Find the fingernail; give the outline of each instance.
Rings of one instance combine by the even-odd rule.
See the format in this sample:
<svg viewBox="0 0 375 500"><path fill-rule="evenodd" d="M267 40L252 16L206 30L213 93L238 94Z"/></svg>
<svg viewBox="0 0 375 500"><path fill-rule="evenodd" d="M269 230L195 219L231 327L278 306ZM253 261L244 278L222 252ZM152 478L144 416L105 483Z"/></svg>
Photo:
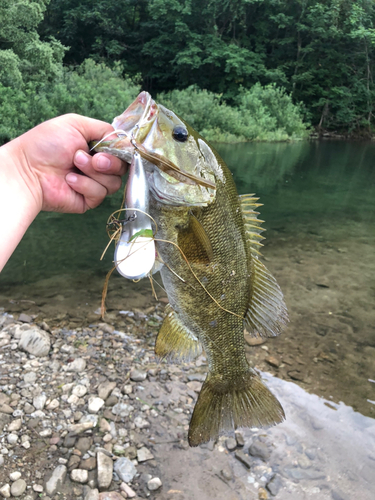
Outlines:
<svg viewBox="0 0 375 500"><path fill-rule="evenodd" d="M66 181L70 183L76 183L78 179L77 175L70 173L66 175Z"/></svg>
<svg viewBox="0 0 375 500"><path fill-rule="evenodd" d="M110 159L104 156L102 156L98 158L97 163L97 169L103 171L109 170L109 169L111 165Z"/></svg>
<svg viewBox="0 0 375 500"><path fill-rule="evenodd" d="M78 165L84 166L85 165L88 163L89 159L86 154L82 151L78 151L75 156L75 164Z"/></svg>

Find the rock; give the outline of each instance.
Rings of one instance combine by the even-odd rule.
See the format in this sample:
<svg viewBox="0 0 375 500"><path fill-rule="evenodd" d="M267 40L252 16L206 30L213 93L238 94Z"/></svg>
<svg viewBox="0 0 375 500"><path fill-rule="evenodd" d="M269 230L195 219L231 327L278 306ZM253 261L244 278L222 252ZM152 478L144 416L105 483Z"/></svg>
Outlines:
<svg viewBox="0 0 375 500"><path fill-rule="evenodd" d="M325 474L319 471L313 470L309 470L311 469L306 470L298 468L285 468L284 470L288 475L290 477L293 479L299 480L308 479L314 480L319 479L325 479Z"/></svg>
<svg viewBox="0 0 375 500"><path fill-rule="evenodd" d="M82 358L76 358L76 359L64 366L63 365L63 370L66 371L72 371L77 372L79 373L84 371L86 367L86 361Z"/></svg>
<svg viewBox="0 0 375 500"><path fill-rule="evenodd" d="M101 383L98 388L98 395L100 399L106 400L109 396L110 394L116 386L116 383L114 382L107 381L102 383Z"/></svg>
<svg viewBox="0 0 375 500"><path fill-rule="evenodd" d="M15 481L21 478L21 472L17 471L14 472L9 475L9 478L12 480L10 481Z"/></svg>
<svg viewBox="0 0 375 500"><path fill-rule="evenodd" d="M20 430L22 426L22 419L20 418L12 421L8 426L8 430L9 432L16 431Z"/></svg>
<svg viewBox="0 0 375 500"><path fill-rule="evenodd" d="M49 410L54 410L58 408L60 404L57 398L50 400L50 403L48 403L47 408Z"/></svg>
<svg viewBox="0 0 375 500"><path fill-rule="evenodd" d="M266 485L266 487L271 494L272 496L276 496L278 493L282 485L282 483L280 477L276 474L275 474Z"/></svg>
<svg viewBox="0 0 375 500"><path fill-rule="evenodd" d="M18 479L11 485L10 492L13 497L18 497L22 495L25 491L27 486L26 481L22 479Z"/></svg>
<svg viewBox="0 0 375 500"><path fill-rule="evenodd" d="M232 438L228 438L226 441L226 446L229 451L232 451L236 449L237 447L237 443L236 439Z"/></svg>
<svg viewBox="0 0 375 500"><path fill-rule="evenodd" d="M8 484L6 484L0 488L0 494L5 498L10 498L11 495L10 490L10 485Z"/></svg>
<svg viewBox="0 0 375 500"><path fill-rule="evenodd" d="M97 489L90 489L86 494L84 497L84 500L99 500L99 490Z"/></svg>
<svg viewBox="0 0 375 500"><path fill-rule="evenodd" d="M291 370L287 372L287 373L290 378L294 380L301 381L303 382L304 380L304 374L298 370Z"/></svg>
<svg viewBox="0 0 375 500"><path fill-rule="evenodd" d="M25 323L32 323L33 320L32 317L24 313L21 313L19 316L18 321Z"/></svg>
<svg viewBox="0 0 375 500"><path fill-rule="evenodd" d="M68 466L68 470L71 471L74 469L77 469L78 465L80 462L81 461L79 456L72 454L69 459L67 466Z"/></svg>
<svg viewBox="0 0 375 500"><path fill-rule="evenodd" d="M145 380L147 376L147 372L145 372L138 370L135 369L131 371L130 375L130 379L133 381L140 382Z"/></svg>
<svg viewBox="0 0 375 500"><path fill-rule="evenodd" d="M23 377L25 383L28 384L33 384L36 382L37 378L37 373L32 371L31 372L27 372Z"/></svg>
<svg viewBox="0 0 375 500"><path fill-rule="evenodd" d="M235 431L235 437L237 444L238 447L243 447L245 443L244 440L244 438L241 432L239 431Z"/></svg>
<svg viewBox="0 0 375 500"><path fill-rule="evenodd" d="M261 337L255 336L251 336L247 333L245 333L244 337L247 344L251 346L255 346L260 345L266 342L268 340L266 339Z"/></svg>
<svg viewBox="0 0 375 500"><path fill-rule="evenodd" d="M82 437L80 438L79 438L75 446L82 454L85 454L90 448L92 444L92 439L89 437Z"/></svg>
<svg viewBox="0 0 375 500"><path fill-rule="evenodd" d="M4 464L4 458L1 454L0 456L0 466L1 468Z"/></svg>
<svg viewBox="0 0 375 500"><path fill-rule="evenodd" d="M101 409L104 404L104 400L98 397L91 397L89 398L88 407L88 411L91 413L96 414Z"/></svg>
<svg viewBox="0 0 375 500"><path fill-rule="evenodd" d="M263 488L259 488L258 491L258 499L261 500L266 500L268 499L268 495L266 490Z"/></svg>
<svg viewBox="0 0 375 500"><path fill-rule="evenodd" d="M120 493L115 491L110 491L112 492L103 492L99 494L99 500L124 500L124 498Z"/></svg>
<svg viewBox="0 0 375 500"><path fill-rule="evenodd" d="M275 357L270 355L265 358L265 361L270 365L274 367L279 368L280 364L281 364L279 360Z"/></svg>
<svg viewBox="0 0 375 500"><path fill-rule="evenodd" d="M137 472L137 470L133 463L127 458L125 457L121 457L116 461L114 466L114 470L117 474L121 480L127 483L131 481L133 479Z"/></svg>
<svg viewBox="0 0 375 500"><path fill-rule="evenodd" d="M16 434L10 433L12 434L8 434L7 439L8 443L11 444L16 444L18 440L18 435Z"/></svg>
<svg viewBox="0 0 375 500"><path fill-rule="evenodd" d="M150 427L150 423L146 420L139 416L134 419L134 423L137 428L141 429L145 428Z"/></svg>
<svg viewBox="0 0 375 500"><path fill-rule="evenodd" d="M147 484L147 486L150 491L154 491L158 489L162 486L162 481L157 477L150 479Z"/></svg>
<svg viewBox="0 0 375 500"><path fill-rule="evenodd" d="M143 447L137 450L137 458L138 462L142 462L153 459L154 457L150 451L145 447Z"/></svg>
<svg viewBox="0 0 375 500"><path fill-rule="evenodd" d="M41 394L33 398L33 405L36 410L43 410L44 407L46 402L47 398L45 394Z"/></svg>
<svg viewBox="0 0 375 500"><path fill-rule="evenodd" d="M266 444L259 441L254 441L249 448L249 453L251 456L259 458L265 461L269 460L270 456L270 453L268 449Z"/></svg>
<svg viewBox="0 0 375 500"><path fill-rule="evenodd" d="M34 484L33 487L33 491L34 491L38 493L42 493L44 489L42 485L38 484Z"/></svg>
<svg viewBox="0 0 375 500"><path fill-rule="evenodd" d="M199 393L202 387L202 383L198 381L191 381L186 384L189 390L191 390L195 392L195 393Z"/></svg>
<svg viewBox="0 0 375 500"><path fill-rule="evenodd" d="M14 411L12 407L5 403L1 404L0 405L0 413L3 413L11 415Z"/></svg>
<svg viewBox="0 0 375 500"><path fill-rule="evenodd" d="M87 391L87 388L83 385L78 385L74 387L71 393L79 398L81 398L86 395Z"/></svg>
<svg viewBox="0 0 375 500"><path fill-rule="evenodd" d="M100 422L99 427L100 432L107 433L111 431L111 427L107 420L105 418L101 418Z"/></svg>
<svg viewBox="0 0 375 500"><path fill-rule="evenodd" d="M120 486L120 489L125 492L128 498L133 498L137 495L136 494L125 482L122 482Z"/></svg>
<svg viewBox="0 0 375 500"><path fill-rule="evenodd" d="M240 451L236 451L235 454L235 458L236 458L241 462L249 469L250 469L251 465L251 460L244 452Z"/></svg>
<svg viewBox="0 0 375 500"><path fill-rule="evenodd" d="M54 470L51 477L50 478L46 483L46 491L48 495L53 496L61 487L66 477L67 473L67 467L64 465L58 465Z"/></svg>
<svg viewBox="0 0 375 500"><path fill-rule="evenodd" d="M94 423L89 421L88 422L84 422L76 424L70 425L68 428L69 433L72 435L77 435L82 433L94 427Z"/></svg>
<svg viewBox="0 0 375 500"><path fill-rule="evenodd" d="M71 480L78 483L82 484L87 483L88 479L88 471L84 469L75 469L71 471L70 476Z"/></svg>
<svg viewBox="0 0 375 500"><path fill-rule="evenodd" d="M111 483L112 479L113 471L113 462L111 458L104 453L98 450L97 457L97 467L98 483L99 489L105 489L109 487Z"/></svg>
<svg viewBox="0 0 375 500"><path fill-rule="evenodd" d="M96 458L95 457L91 457L81 461L80 466L81 469L89 470L93 470L96 468L97 464Z"/></svg>
<svg viewBox="0 0 375 500"><path fill-rule="evenodd" d="M226 468L224 469L222 469L221 472L222 477L227 481L230 481L232 478L232 474L230 470Z"/></svg>
<svg viewBox="0 0 375 500"><path fill-rule="evenodd" d="M30 329L23 331L18 345L19 348L33 355L38 357L47 356L49 352L51 344L50 337L48 333L42 330L37 327L30 327Z"/></svg>
<svg viewBox="0 0 375 500"><path fill-rule="evenodd" d="M123 417L129 416L130 414L134 409L135 408L131 405L124 403L119 403L112 407L112 412L115 416L116 415Z"/></svg>

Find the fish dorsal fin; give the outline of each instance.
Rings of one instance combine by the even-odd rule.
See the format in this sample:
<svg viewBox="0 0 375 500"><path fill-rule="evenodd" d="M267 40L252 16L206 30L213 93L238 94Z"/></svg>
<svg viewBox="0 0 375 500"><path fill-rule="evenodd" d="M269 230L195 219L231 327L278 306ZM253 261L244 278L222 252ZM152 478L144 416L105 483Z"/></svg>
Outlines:
<svg viewBox="0 0 375 500"><path fill-rule="evenodd" d="M168 358L179 361L193 359L202 353L202 348L200 343L195 335L186 329L186 328L182 323L177 313L173 310L171 306L167 304L166 309L166 316L157 337L155 347L155 354L162 358Z"/></svg>
<svg viewBox="0 0 375 500"><path fill-rule="evenodd" d="M189 218L189 223L187 227L180 230L178 234L178 244L179 246L190 263L196 263L207 264L211 262L213 257L213 249L209 238L203 226L197 218L192 213Z"/></svg>
<svg viewBox="0 0 375 500"><path fill-rule="evenodd" d="M284 300L283 294L275 279L264 265L259 259L260 253L258 249L262 245L259 240L263 239L261 232L265 230L260 226L263 222L256 217L260 214L253 209L262 205L257 203L258 198L254 198L254 195L244 195L239 197L244 221L246 239L250 263L249 267L251 287L249 305L245 316L244 323L246 328L251 335L257 333L263 337L278 336L289 320L286 306Z"/></svg>

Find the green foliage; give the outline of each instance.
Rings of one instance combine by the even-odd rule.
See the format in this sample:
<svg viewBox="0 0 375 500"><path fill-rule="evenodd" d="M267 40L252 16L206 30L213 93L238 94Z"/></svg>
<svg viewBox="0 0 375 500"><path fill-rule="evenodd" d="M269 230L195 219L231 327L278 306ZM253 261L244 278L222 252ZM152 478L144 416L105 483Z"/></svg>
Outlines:
<svg viewBox="0 0 375 500"><path fill-rule="evenodd" d="M49 80L53 79L60 74L62 69L61 65L65 50L61 43L52 37L47 41L41 41L37 29L43 18L46 7L50 0L20 0L16 2L12 0L0 0L0 84L20 88L23 83L31 81Z"/></svg>
<svg viewBox="0 0 375 500"><path fill-rule="evenodd" d="M64 69L59 77L53 82L47 82L40 84L33 82L28 83L21 89L14 89L0 84L0 114L2 118L0 124L0 144L13 138L45 120L61 114L73 112L110 122L128 106L139 92L140 88L130 80L119 77L120 67L112 70L101 64L97 64L91 60L87 60L75 71Z"/></svg>
<svg viewBox="0 0 375 500"><path fill-rule="evenodd" d="M273 83L291 93L294 102L303 102L313 124L318 127L348 131L365 127L372 131L375 90L373 79L375 48L375 2L371 0L215 0L127 0L124 5L114 0L50 0L40 32L45 41L50 36L57 36L61 43L70 47L65 60L69 64L80 64L89 57L110 67L120 60L130 77L141 74L143 88L154 94L188 87L194 85L220 95L229 105L237 104L241 88L249 90L258 82L263 86ZM35 3L42 10L49 0L30 2L23 0L17 3ZM17 66L13 74L9 73L5 78L18 81Z"/></svg>
<svg viewBox="0 0 375 500"><path fill-rule="evenodd" d="M270 141L283 141L300 139L307 136L307 125L303 122L301 106L294 105L290 96L282 89L278 88L274 85L263 87L258 83L248 90L242 89L237 100L237 105L229 106L222 100L221 96L192 86L184 90L175 90L168 93L159 94L158 100L178 114L204 137L208 140L219 142Z"/></svg>

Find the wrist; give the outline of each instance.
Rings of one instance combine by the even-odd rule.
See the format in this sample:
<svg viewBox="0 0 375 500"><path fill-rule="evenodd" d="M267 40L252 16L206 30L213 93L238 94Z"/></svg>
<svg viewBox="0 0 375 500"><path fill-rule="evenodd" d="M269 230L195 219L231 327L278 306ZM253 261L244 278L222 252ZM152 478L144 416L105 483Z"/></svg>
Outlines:
<svg viewBox="0 0 375 500"><path fill-rule="evenodd" d="M29 226L41 209L42 205L41 189L38 180L33 173L29 166L18 139L0 147L0 271L5 264L16 247Z"/></svg>

